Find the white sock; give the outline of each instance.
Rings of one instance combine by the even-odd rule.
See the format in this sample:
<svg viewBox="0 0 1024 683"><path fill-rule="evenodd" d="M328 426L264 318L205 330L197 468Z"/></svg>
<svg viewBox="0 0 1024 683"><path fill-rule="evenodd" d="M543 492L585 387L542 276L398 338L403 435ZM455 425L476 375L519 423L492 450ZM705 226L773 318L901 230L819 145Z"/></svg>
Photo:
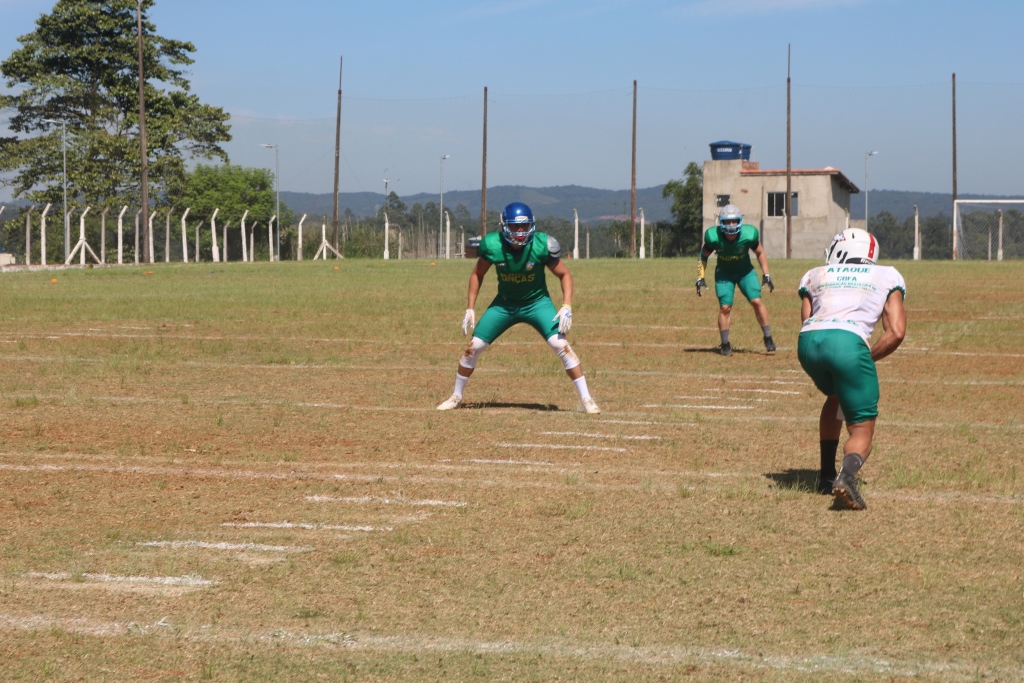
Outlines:
<svg viewBox="0 0 1024 683"><path fill-rule="evenodd" d="M470 378L457 373L454 391L454 395L462 397L466 386Z"/></svg>
<svg viewBox="0 0 1024 683"><path fill-rule="evenodd" d="M584 400L591 397L588 389L586 380L584 375L577 379L573 380L574 385L579 393L581 400Z"/></svg>

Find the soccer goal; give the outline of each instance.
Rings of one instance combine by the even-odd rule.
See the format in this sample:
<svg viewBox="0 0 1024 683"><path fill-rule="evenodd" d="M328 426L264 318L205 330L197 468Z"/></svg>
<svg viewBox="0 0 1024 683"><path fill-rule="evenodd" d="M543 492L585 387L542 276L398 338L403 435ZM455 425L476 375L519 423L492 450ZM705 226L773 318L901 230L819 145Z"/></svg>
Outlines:
<svg viewBox="0 0 1024 683"><path fill-rule="evenodd" d="M1024 257L1024 199L981 200L971 199L959 199L954 202L953 231L953 259L999 260Z"/></svg>

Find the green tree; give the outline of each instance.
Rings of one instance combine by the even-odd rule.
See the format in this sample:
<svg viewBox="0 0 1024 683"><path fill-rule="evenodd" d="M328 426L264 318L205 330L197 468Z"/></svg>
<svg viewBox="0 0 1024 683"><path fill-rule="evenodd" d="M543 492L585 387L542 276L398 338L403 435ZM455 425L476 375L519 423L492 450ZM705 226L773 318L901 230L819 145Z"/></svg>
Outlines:
<svg viewBox="0 0 1024 683"><path fill-rule="evenodd" d="M65 121L68 165L69 204L129 204L127 197L138 197L140 180L138 75L135 0L58 0L51 12L38 18L35 30L18 38L21 46L0 64L0 71L13 94L0 95L0 107L15 110L8 125L16 135L0 138L0 168L16 197L26 197L36 203L60 203L62 195L62 128L45 120ZM156 0L142 0L147 140L149 176L158 194L184 175L186 157L228 159L220 144L230 139L227 112L202 103L190 90L183 68L193 63L194 44L157 36L155 26L144 17Z"/></svg>
<svg viewBox="0 0 1024 683"><path fill-rule="evenodd" d="M396 218L403 218L408 211L408 208L406 204L400 200L399 196L393 191L387 197L386 207L389 213L390 214L394 214Z"/></svg>
<svg viewBox="0 0 1024 683"><path fill-rule="evenodd" d="M909 218L901 223L891 212L883 211L871 217L871 231L877 238L881 246L882 259L904 259L913 257L914 236L913 217Z"/></svg>
<svg viewBox="0 0 1024 683"><path fill-rule="evenodd" d="M267 235L266 230L268 220L276 213L276 200L273 174L267 169L234 166L229 164L214 166L200 164L174 184L173 193L166 199L177 207L178 215L187 207L191 207L190 220L206 220L208 228L210 216L219 208L217 219L220 227L229 222L233 233L240 231L240 218L248 211L248 221L259 221L263 228L255 233L255 242L262 250ZM297 233L291 227L295 219L293 210L282 202L280 219L283 259L294 252L293 239L297 244ZM205 253L212 250L211 238L209 230L202 230L201 235L201 249ZM240 242L229 237L229 246L232 241L237 245L231 252L241 254Z"/></svg>
<svg viewBox="0 0 1024 683"><path fill-rule="evenodd" d="M700 250L703 225L702 209L703 197L702 170L695 162L690 162L686 167L681 180L674 179L667 182L663 189L663 197L667 198L671 197L673 201L671 211L675 220L669 227L669 237L661 252L666 255L694 255Z"/></svg>
<svg viewBox="0 0 1024 683"><path fill-rule="evenodd" d="M922 220L920 225L923 259L949 259L952 255L952 245L951 218L943 213Z"/></svg>
<svg viewBox="0 0 1024 683"><path fill-rule="evenodd" d="M453 225L460 225L466 228L472 228L474 223L479 224L479 221L474 221L472 215L464 203L459 203L451 215Z"/></svg>

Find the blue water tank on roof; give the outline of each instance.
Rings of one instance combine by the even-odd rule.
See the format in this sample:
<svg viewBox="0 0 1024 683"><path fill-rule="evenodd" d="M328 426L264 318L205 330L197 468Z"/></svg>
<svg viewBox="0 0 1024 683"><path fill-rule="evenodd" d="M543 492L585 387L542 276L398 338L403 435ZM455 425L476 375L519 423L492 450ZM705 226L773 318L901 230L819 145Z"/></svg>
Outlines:
<svg viewBox="0 0 1024 683"><path fill-rule="evenodd" d="M711 156L712 160L750 160L751 145L743 143L727 141L710 142Z"/></svg>

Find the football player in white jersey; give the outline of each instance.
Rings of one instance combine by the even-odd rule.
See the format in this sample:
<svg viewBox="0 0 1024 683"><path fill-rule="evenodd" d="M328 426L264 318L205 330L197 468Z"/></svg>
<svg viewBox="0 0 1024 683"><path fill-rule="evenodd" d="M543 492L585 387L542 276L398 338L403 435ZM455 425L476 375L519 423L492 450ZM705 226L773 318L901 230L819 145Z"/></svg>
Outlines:
<svg viewBox="0 0 1024 683"><path fill-rule="evenodd" d="M905 280L895 268L877 265L879 246L874 236L864 230L855 228L845 230L835 236L825 253L826 265L812 269L804 275L799 285L802 325L798 343L798 357L802 367L826 398L819 417L821 464L818 487L822 493L830 492L849 509L865 510L866 504L857 486L857 473L870 454L878 408L879 388L875 362L893 353L903 341L906 330L906 314L903 301L906 293ZM838 474L835 468L836 454L844 419L850 436L844 444L844 457ZM882 320L883 332L872 345L870 339L878 320Z"/></svg>

